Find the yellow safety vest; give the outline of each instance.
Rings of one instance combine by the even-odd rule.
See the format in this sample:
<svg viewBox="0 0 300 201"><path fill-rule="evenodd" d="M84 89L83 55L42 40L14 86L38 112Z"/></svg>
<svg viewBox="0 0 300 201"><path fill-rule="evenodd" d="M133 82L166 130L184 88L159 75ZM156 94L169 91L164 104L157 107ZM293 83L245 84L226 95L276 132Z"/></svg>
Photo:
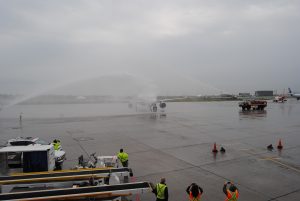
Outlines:
<svg viewBox="0 0 300 201"><path fill-rule="evenodd" d="M54 147L55 150L59 150L60 146L61 146L59 142L55 143L53 143Z"/></svg>
<svg viewBox="0 0 300 201"><path fill-rule="evenodd" d="M128 160L128 154L124 152L121 153L121 152L118 153L118 157L122 163L123 162L124 162Z"/></svg>
<svg viewBox="0 0 300 201"><path fill-rule="evenodd" d="M165 199L165 188L168 187L164 184L159 183L156 185L157 197L159 199Z"/></svg>

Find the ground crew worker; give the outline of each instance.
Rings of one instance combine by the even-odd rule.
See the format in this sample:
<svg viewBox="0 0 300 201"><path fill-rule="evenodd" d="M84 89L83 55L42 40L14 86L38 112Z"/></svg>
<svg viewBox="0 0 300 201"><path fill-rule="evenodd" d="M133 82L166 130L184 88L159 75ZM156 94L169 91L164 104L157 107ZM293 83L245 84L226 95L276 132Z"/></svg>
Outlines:
<svg viewBox="0 0 300 201"><path fill-rule="evenodd" d="M189 201L200 201L201 197L201 196L203 193L203 189L195 183L193 183L187 187L186 192L188 193L189 197Z"/></svg>
<svg viewBox="0 0 300 201"><path fill-rule="evenodd" d="M120 149L120 151L117 155L118 158L121 162L123 167L128 167L128 154L127 153L122 150L124 149Z"/></svg>
<svg viewBox="0 0 300 201"><path fill-rule="evenodd" d="M58 150L62 147L61 146L60 140L55 139L53 142L54 150Z"/></svg>
<svg viewBox="0 0 300 201"><path fill-rule="evenodd" d="M153 112L157 112L157 107L155 103L153 105Z"/></svg>
<svg viewBox="0 0 300 201"><path fill-rule="evenodd" d="M165 178L161 178L160 184L159 182L155 187L152 192L156 195L156 201L168 201L168 189L166 184L166 180Z"/></svg>
<svg viewBox="0 0 300 201"><path fill-rule="evenodd" d="M223 188L223 192L224 192L226 196L226 200L224 201L237 201L239 196L238 188L231 182L225 182ZM227 184L228 185L230 184L229 188L227 188Z"/></svg>

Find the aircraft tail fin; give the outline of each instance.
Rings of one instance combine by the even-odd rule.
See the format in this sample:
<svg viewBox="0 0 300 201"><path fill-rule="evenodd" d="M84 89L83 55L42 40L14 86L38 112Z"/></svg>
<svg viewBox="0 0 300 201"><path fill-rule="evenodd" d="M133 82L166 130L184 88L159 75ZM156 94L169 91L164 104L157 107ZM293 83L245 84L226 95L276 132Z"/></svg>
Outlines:
<svg viewBox="0 0 300 201"><path fill-rule="evenodd" d="M292 94L292 92L290 88L288 88L289 94Z"/></svg>

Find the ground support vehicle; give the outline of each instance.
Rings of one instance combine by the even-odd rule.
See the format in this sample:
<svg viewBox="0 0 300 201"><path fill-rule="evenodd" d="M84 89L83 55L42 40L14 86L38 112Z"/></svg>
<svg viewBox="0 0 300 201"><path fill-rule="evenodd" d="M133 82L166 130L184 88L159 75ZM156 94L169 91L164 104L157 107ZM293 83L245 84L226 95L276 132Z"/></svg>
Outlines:
<svg viewBox="0 0 300 201"><path fill-rule="evenodd" d="M265 107L267 107L267 101L263 100L247 100L249 101L244 101L239 103L239 107L241 107L243 111L248 110L264 110Z"/></svg>
<svg viewBox="0 0 300 201"><path fill-rule="evenodd" d="M50 171L55 170L55 153L53 145L48 145L33 144L25 146L10 146L4 147L0 149L0 170L3 175L7 175L14 172L33 172Z"/></svg>
<svg viewBox="0 0 300 201"><path fill-rule="evenodd" d="M87 168L83 169L68 170L54 171L40 172L20 173L16 173L9 176L0 176L0 189L2 193L7 193L12 191L15 189L22 189L33 190L37 188L42 189L69 187L97 186L102 185L107 185L120 184L123 177L129 177L131 172L129 168Z"/></svg>
<svg viewBox="0 0 300 201"><path fill-rule="evenodd" d="M18 149L19 146L29 146L29 144L31 149L34 145L44 146L48 146L49 145L54 146L53 143L49 143L37 137L36 138L30 137L16 137L18 138L11 139L7 141L6 146L9 147L16 147L10 149ZM23 165L23 156L21 152L16 152L18 151L12 152L14 151L7 153L9 154L8 159L8 164L11 168L16 167L14 168L22 167ZM62 149L61 145L58 149L54 149L54 151L55 169L59 170L62 169L63 163L64 162L66 158L66 152Z"/></svg>
<svg viewBox="0 0 300 201"><path fill-rule="evenodd" d="M54 189L33 191L28 192L24 192L4 193L0 194L0 200L20 200L25 201L23 200L30 201L37 200L41 201L58 200L64 200L87 199L101 199L113 201L121 201L122 197L126 197L135 194L147 193L152 191L151 185L147 182L136 182L132 183L129 183L112 185L92 186L85 187L67 188Z"/></svg>

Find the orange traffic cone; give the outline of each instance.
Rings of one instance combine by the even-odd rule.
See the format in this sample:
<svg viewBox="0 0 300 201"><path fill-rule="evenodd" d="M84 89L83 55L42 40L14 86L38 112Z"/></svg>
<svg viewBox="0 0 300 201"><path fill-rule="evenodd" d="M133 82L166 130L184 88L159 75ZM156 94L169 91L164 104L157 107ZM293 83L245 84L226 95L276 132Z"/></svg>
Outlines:
<svg viewBox="0 0 300 201"><path fill-rule="evenodd" d="M282 149L283 148L282 143L280 138L279 141L277 148L280 149Z"/></svg>
<svg viewBox="0 0 300 201"><path fill-rule="evenodd" d="M216 143L215 142L212 150L212 152L217 153L218 151L216 147Z"/></svg>

